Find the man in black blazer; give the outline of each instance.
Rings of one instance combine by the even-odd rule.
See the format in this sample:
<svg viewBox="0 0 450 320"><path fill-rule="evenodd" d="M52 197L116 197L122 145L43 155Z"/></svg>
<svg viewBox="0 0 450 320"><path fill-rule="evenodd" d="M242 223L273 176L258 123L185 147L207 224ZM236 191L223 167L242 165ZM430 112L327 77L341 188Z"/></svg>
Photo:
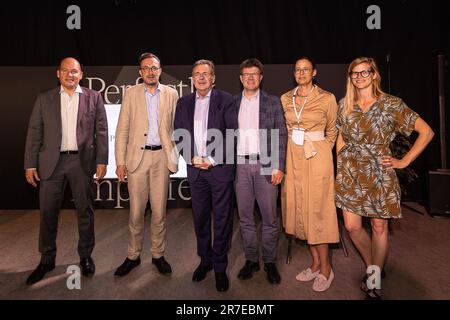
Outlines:
<svg viewBox="0 0 450 320"><path fill-rule="evenodd" d="M176 145L187 164L187 174L191 192L194 221L197 243L197 252L201 259L200 264L194 272L192 280L198 282L203 280L208 272L214 268L217 291L228 291L229 284L226 272L228 261L227 257L231 242L234 206L233 199L233 183L235 171L234 158L234 151L235 145L234 132L237 127L237 114L234 102L230 94L213 88L215 77L215 68L213 62L206 60L199 60L193 65L192 77L196 92L180 98L177 104L174 125L175 140L181 141L177 137L183 136L183 142ZM214 233L210 231L213 223Z"/></svg>
<svg viewBox="0 0 450 320"><path fill-rule="evenodd" d="M57 226L59 210L63 199L65 186L69 182L77 211L79 235L78 250L82 275L91 276L95 273L95 265L91 257L95 242L94 229L94 193L93 174L98 181L105 176L108 157L108 131L106 113L102 98L98 92L79 86L83 74L80 63L75 59L69 57L62 60L57 71L60 86L40 94L37 98L30 118L26 141L24 161L25 175L27 182L36 187L39 181L39 194L41 214L40 219L39 248L41 255L41 262L28 278L26 284L31 285L39 281L55 267Z"/></svg>
<svg viewBox="0 0 450 320"><path fill-rule="evenodd" d="M240 67L240 79L244 89L241 94L234 96L235 102L238 108L238 115L239 129L237 151L237 164L235 185L241 231L246 260L237 277L241 279L250 279L253 273L259 270L259 252L258 237L254 211L256 199L261 215L261 251L262 258L269 283L276 284L280 283L281 278L276 266L278 241L280 227L277 206L278 186L282 181L284 172L287 142L287 130L285 122L284 113L279 97L268 94L259 88L263 77L263 65L258 59L252 58L244 61Z"/></svg>

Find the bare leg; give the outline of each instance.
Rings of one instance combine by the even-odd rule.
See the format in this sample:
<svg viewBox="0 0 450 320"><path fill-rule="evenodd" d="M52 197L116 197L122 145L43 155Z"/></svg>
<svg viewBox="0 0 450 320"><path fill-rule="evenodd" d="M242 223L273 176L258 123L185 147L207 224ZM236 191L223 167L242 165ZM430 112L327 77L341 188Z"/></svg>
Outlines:
<svg viewBox="0 0 450 320"><path fill-rule="evenodd" d="M320 263L320 273L326 277L328 279L331 272L331 268L329 256L329 248L328 244L320 244L314 246L317 251L319 255Z"/></svg>
<svg viewBox="0 0 450 320"><path fill-rule="evenodd" d="M352 213L347 211L343 211L344 220L346 229L349 233L351 239L361 255L367 267L372 264L372 243L370 238L368 234L362 226L362 220L361 216Z"/></svg>
<svg viewBox="0 0 450 320"><path fill-rule="evenodd" d="M315 272L320 269L321 266L320 261L319 252L316 247L317 246L311 245L309 245L309 249L312 257L312 263L311 268L310 266L312 272Z"/></svg>
<svg viewBox="0 0 450 320"><path fill-rule="evenodd" d="M389 244L388 241L388 219L382 219L372 218L371 220L372 228L372 263L380 267L380 270L382 270L388 253Z"/></svg>

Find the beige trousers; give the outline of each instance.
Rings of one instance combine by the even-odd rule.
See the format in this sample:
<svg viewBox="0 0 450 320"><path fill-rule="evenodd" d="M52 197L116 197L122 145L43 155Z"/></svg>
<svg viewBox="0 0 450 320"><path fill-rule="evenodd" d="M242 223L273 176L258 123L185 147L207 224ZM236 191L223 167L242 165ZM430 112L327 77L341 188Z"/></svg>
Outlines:
<svg viewBox="0 0 450 320"><path fill-rule="evenodd" d="M165 225L166 217L166 208L168 192L169 176L169 171L167 167L166 158L163 150L151 151L153 150L146 150L138 167L134 172L128 174L128 187L130 202L129 231L128 258L132 260L137 259L142 250L144 234L144 217L146 205L149 198L151 207L151 252L153 258L159 258L164 255L166 229Z"/></svg>

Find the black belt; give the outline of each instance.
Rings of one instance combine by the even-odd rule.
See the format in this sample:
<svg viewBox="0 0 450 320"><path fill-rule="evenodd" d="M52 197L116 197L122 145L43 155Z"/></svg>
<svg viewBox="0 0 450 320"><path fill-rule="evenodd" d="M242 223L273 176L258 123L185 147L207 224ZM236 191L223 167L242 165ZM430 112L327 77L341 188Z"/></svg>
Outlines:
<svg viewBox="0 0 450 320"><path fill-rule="evenodd" d="M162 146L160 145L155 146L147 145L145 147L146 150L150 150L154 151L157 150L161 150L162 148Z"/></svg>
<svg viewBox="0 0 450 320"><path fill-rule="evenodd" d="M253 155L245 155L241 156L244 157L246 159L256 160L260 160L260 159L259 155L255 154Z"/></svg>
<svg viewBox="0 0 450 320"><path fill-rule="evenodd" d="M60 154L64 154L71 155L78 154L78 151L76 150L68 150L64 151L61 151Z"/></svg>

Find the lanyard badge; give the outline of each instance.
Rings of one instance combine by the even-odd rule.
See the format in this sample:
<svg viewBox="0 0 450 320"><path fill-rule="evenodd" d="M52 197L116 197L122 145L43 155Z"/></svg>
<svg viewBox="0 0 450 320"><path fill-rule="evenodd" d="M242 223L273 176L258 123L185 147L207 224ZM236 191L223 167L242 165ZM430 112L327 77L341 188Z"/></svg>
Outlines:
<svg viewBox="0 0 450 320"><path fill-rule="evenodd" d="M304 140L305 130L304 128L294 128L292 132L292 140L295 144L299 145L303 145L304 144Z"/></svg>
<svg viewBox="0 0 450 320"><path fill-rule="evenodd" d="M304 143L305 129L300 127L300 124L301 114L307 102L309 95L315 87L314 85L311 90L306 97L302 107L300 107L300 111L298 113L297 110L295 100L296 94L299 88L298 86L295 90L292 98L293 106L297 120L298 127L293 129L292 134L292 140L295 144L299 145L303 145Z"/></svg>

